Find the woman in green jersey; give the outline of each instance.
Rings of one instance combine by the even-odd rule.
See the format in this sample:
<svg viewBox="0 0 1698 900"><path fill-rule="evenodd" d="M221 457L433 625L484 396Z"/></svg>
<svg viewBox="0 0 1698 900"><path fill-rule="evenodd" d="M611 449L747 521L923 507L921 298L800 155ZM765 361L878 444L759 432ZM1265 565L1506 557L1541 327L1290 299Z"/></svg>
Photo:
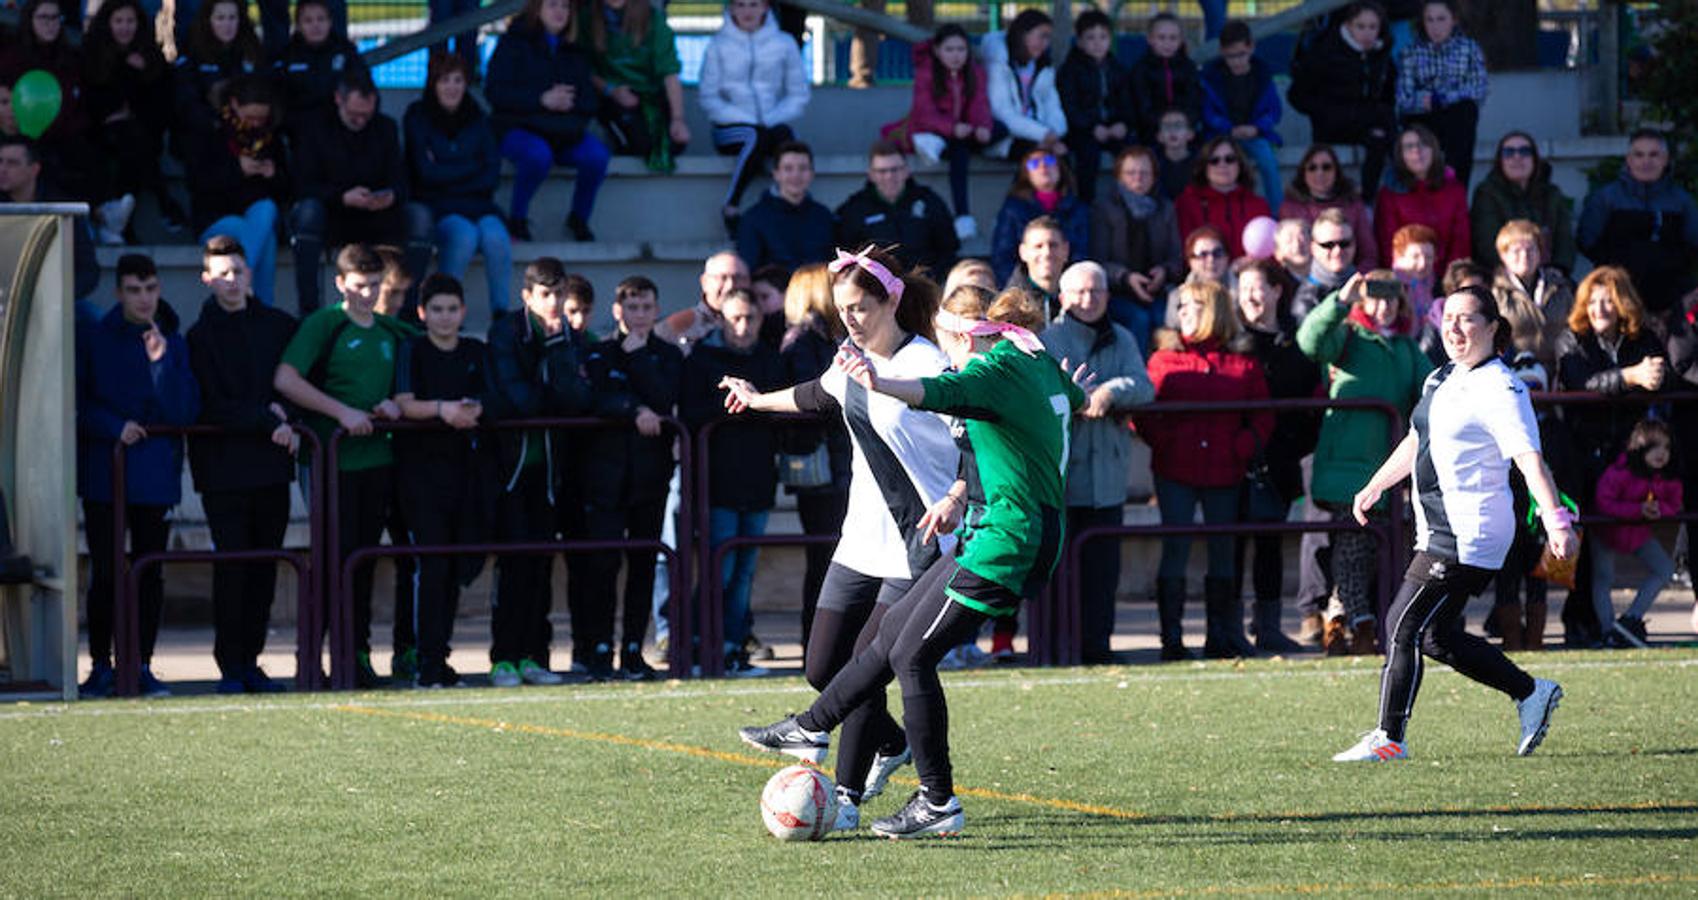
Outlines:
<svg viewBox="0 0 1698 900"><path fill-rule="evenodd" d="M1023 290L1008 290L986 305L980 288L960 288L945 299L935 322L939 344L958 371L916 380L880 378L859 352L846 347L835 363L853 381L916 407L963 417L974 452L976 479L986 500L968 516L962 554L937 561L887 613L873 642L834 677L808 711L769 726L741 729L742 738L755 747L778 752L819 751L829 746L829 732L868 697L898 679L904 702L904 723L922 786L898 813L873 823L873 832L894 839L958 833L965 823L962 808L954 794L947 736L947 710L936 664L952 648L973 637L987 619L1013 615L1022 599L1036 596L1048 579L1061 553L1070 416L1086 401L1084 393L1045 353L1031 330L1044 325L1043 307Z"/></svg>

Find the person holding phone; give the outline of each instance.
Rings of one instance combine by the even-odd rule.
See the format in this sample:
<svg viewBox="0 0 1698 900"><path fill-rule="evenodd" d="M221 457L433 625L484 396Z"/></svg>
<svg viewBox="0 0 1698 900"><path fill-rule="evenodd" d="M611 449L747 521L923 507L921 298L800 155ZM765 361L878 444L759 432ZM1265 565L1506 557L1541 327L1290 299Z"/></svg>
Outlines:
<svg viewBox="0 0 1698 900"><path fill-rule="evenodd" d="M1510 327L1489 288L1468 286L1446 297L1441 331L1449 362L1425 378L1407 435L1351 501L1351 515L1364 526L1385 492L1410 477L1415 501L1416 553L1389 613L1387 659L1381 676L1379 726L1332 759L1338 762L1374 762L1408 758L1405 730L1423 677L1422 654L1446 663L1462 675L1507 694L1515 701L1519 728L1515 748L1517 756L1529 756L1544 739L1563 690L1553 681L1528 675L1488 641L1464 631L1462 616L1467 601L1493 581L1508 552L1518 525L1508 479L1511 463L1521 473L1539 509L1549 551L1558 559L1571 558L1580 548L1570 512L1561 503L1552 473L1544 461L1529 390L1500 359L1511 343Z"/></svg>

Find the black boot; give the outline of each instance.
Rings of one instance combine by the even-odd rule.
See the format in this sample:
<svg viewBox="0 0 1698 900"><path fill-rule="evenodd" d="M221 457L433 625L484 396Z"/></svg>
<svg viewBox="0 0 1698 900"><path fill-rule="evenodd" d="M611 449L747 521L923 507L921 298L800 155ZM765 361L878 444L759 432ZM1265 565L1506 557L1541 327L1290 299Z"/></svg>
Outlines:
<svg viewBox="0 0 1698 900"><path fill-rule="evenodd" d="M1207 627L1205 658L1255 657L1256 651L1243 632L1243 605L1241 596L1233 592L1233 579L1209 577L1204 581L1205 608Z"/></svg>
<svg viewBox="0 0 1698 900"><path fill-rule="evenodd" d="M1254 625L1256 636L1256 648L1265 653L1278 654L1288 654L1301 651L1304 647L1283 634L1280 627L1282 605L1280 597L1276 594L1270 597L1258 597L1256 603Z"/></svg>
<svg viewBox="0 0 1698 900"><path fill-rule="evenodd" d="M1182 622L1185 599L1185 583L1183 578L1157 578L1157 602L1160 627L1161 657L1162 661L1172 661L1194 659L1193 654L1184 647Z"/></svg>

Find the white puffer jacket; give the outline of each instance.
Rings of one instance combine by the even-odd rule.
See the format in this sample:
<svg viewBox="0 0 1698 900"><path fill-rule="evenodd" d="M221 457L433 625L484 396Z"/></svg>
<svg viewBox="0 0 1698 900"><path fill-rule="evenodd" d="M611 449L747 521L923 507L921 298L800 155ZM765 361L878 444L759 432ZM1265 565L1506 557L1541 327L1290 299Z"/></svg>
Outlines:
<svg viewBox="0 0 1698 900"><path fill-rule="evenodd" d="M1067 132L1067 120L1055 82L1055 66L1043 66L1034 79L1032 91L1036 116L1028 115L1021 101L1018 78L1010 65L1005 32L998 31L985 34L979 45L980 55L988 74L988 98L994 118L1005 126L1012 137L1035 142L1041 141L1048 131L1063 137Z"/></svg>
<svg viewBox="0 0 1698 900"><path fill-rule="evenodd" d="M769 127L798 119L810 99L810 89L799 48L792 37L778 28L775 16L769 10L761 26L753 33L743 31L734 24L728 11L724 16L725 23L708 44L702 66L698 90L701 105L713 125L748 124Z"/></svg>

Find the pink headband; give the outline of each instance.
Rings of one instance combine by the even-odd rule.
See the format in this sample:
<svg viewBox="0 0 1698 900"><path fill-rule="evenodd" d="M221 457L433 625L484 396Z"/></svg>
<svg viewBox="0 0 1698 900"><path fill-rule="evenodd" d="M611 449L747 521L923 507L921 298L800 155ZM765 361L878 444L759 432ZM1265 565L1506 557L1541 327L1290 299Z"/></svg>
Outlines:
<svg viewBox="0 0 1698 900"><path fill-rule="evenodd" d="M873 276L884 288L890 301L898 300L903 293L904 283L887 268L864 253L851 254L841 249L836 250L836 259L828 264L828 271L833 275L850 266L855 266Z"/></svg>
<svg viewBox="0 0 1698 900"><path fill-rule="evenodd" d="M1011 324L980 319L972 320L945 310L939 310L934 319L935 327L955 333L976 336L1000 335L1011 342L1019 349L1031 356L1037 356L1044 348L1039 338L1026 328Z"/></svg>

